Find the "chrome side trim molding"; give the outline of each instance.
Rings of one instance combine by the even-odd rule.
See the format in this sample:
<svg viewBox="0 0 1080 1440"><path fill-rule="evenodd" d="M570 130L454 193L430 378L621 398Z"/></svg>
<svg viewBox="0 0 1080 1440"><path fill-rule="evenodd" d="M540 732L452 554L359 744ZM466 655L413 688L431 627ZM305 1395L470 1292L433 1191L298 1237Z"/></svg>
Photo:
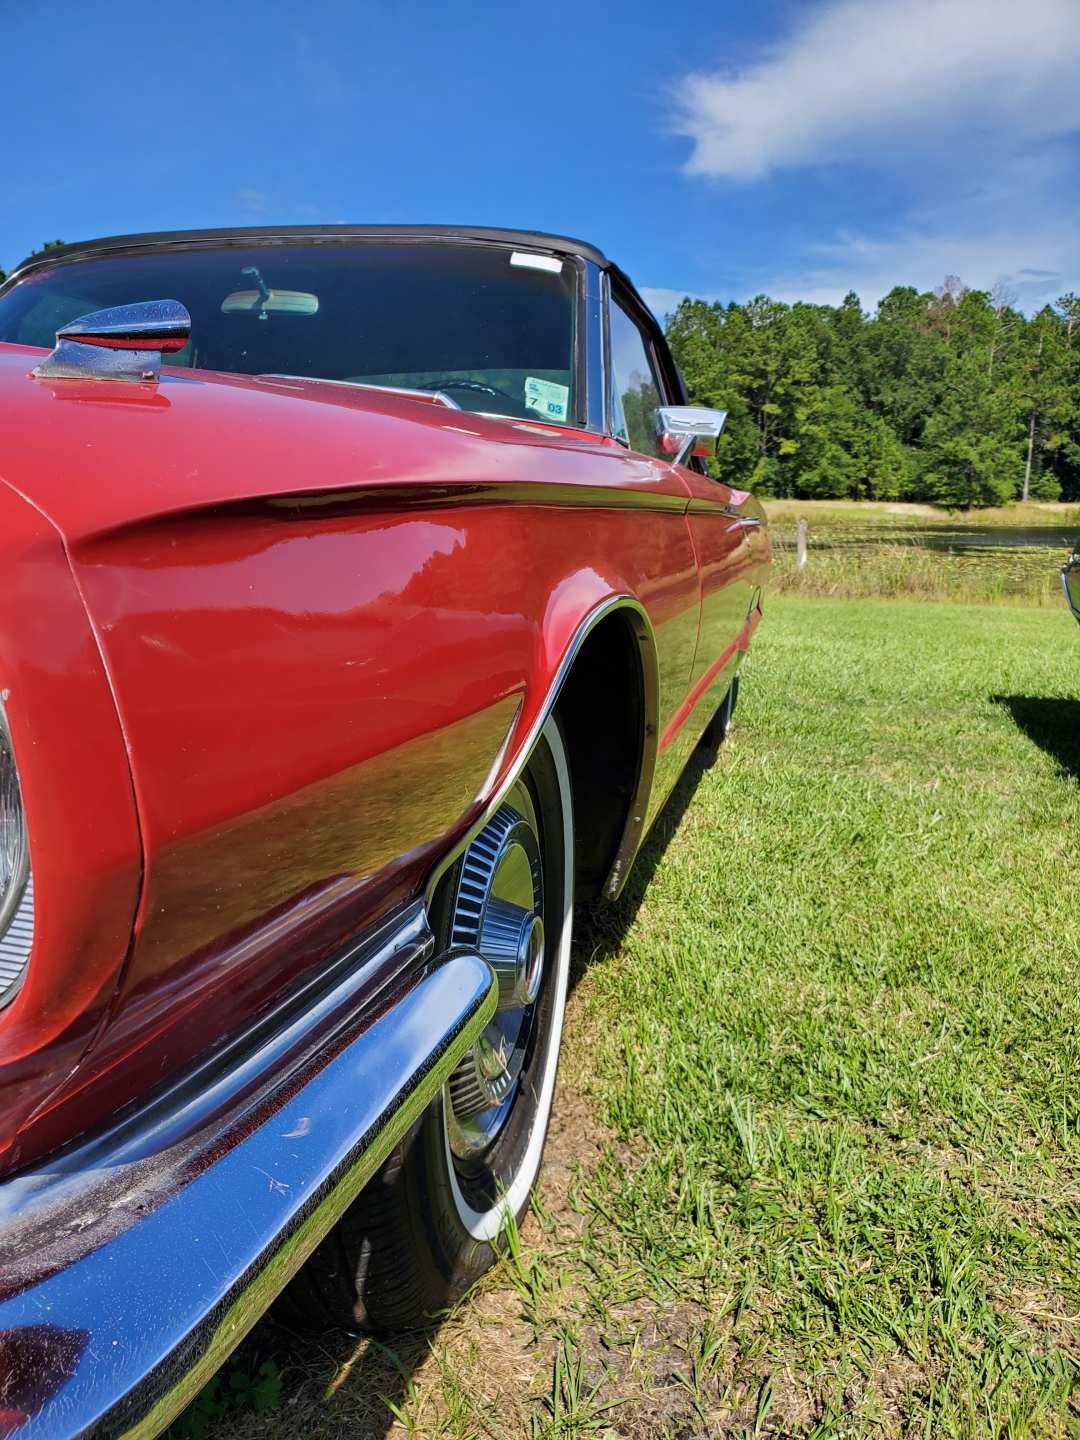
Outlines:
<svg viewBox="0 0 1080 1440"><path fill-rule="evenodd" d="M267 498L266 505L272 509L294 510L318 507L321 514L336 506L351 513L380 513L389 509L415 511L474 505L541 505L547 508L581 507L597 510L635 510L654 513L686 514L690 503L686 497L674 493L635 491L612 486L589 484L563 484L549 480L505 481L491 482L374 483L357 490L294 492ZM518 422L531 428L532 422Z"/></svg>
<svg viewBox="0 0 1080 1440"><path fill-rule="evenodd" d="M559 695L585 640L600 622L619 612L628 618L638 645L644 691L643 742L638 781L616 855L601 891L604 900L616 899L623 887L643 836L651 791L659 737L659 674L655 639L650 618L641 603L629 594L610 596L581 622L561 661L541 707L531 725L514 764L486 802L480 816L432 870L425 887L426 904L430 908L439 882L491 819L523 771L558 701Z"/></svg>
<svg viewBox="0 0 1080 1440"><path fill-rule="evenodd" d="M79 1435L146 1437L156 1436L197 1393L304 1261L437 1093L493 1014L496 996L492 970L476 952L454 949L430 960L431 935L417 906L405 918L404 951L429 957L359 1010L352 972L250 1057L263 1081L225 1114L210 1100L134 1120L68 1158L0 1185L0 1334L5 1364L3 1410L24 1417L11 1434L66 1440ZM383 947L399 948L396 927Z"/></svg>
<svg viewBox="0 0 1080 1440"><path fill-rule="evenodd" d="M717 498L713 500L700 496L694 496L689 502L687 514L691 516L698 515L711 516L722 515L731 517L745 527L751 528L764 526L763 518L748 514L737 504L722 500L718 491Z"/></svg>

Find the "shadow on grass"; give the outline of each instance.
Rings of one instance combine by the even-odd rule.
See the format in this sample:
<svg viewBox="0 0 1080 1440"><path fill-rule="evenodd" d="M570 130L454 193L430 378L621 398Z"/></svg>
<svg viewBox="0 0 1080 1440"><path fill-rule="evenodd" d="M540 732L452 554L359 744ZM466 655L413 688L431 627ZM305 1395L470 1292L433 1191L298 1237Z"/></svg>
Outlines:
<svg viewBox="0 0 1080 1440"><path fill-rule="evenodd" d="M1080 783L1080 700L1068 698L1013 695L992 695L991 700L1008 711L1017 727L1031 740L1054 759L1063 775Z"/></svg>
<svg viewBox="0 0 1080 1440"><path fill-rule="evenodd" d="M164 1440L292 1440L297 1435L333 1436L348 1435L349 1440L384 1440L398 1424L393 1408L407 1409L412 1391L412 1377L425 1360L438 1325L392 1337L373 1337L337 1330L318 1333L294 1330L272 1310L239 1346L219 1376L166 1433ZM249 1383L268 1364L280 1378L280 1397L265 1410L236 1402L234 1395L238 1376L241 1396Z"/></svg>
<svg viewBox="0 0 1080 1440"><path fill-rule="evenodd" d="M700 780L715 758L704 742L695 749L674 788L656 817L645 842L640 850L622 895L614 903L592 906L579 906L575 914L575 929L569 985L572 991L594 960L609 958L618 951L641 906L653 877L682 819L695 796Z"/></svg>
<svg viewBox="0 0 1080 1440"><path fill-rule="evenodd" d="M267 1361L277 1367L283 1377L283 1407L257 1415L202 1414L199 1401L169 1433L168 1440L224 1440L225 1435L280 1440L297 1433L331 1434L348 1433L350 1440L385 1440L396 1424L394 1409L408 1407L414 1374L423 1363L440 1328L437 1321L423 1330L372 1339L342 1330L315 1333L294 1330L278 1307L270 1312L239 1347L224 1371L223 1384L228 1389L231 1376L254 1376ZM618 901L602 906L576 908L570 983L571 990L583 978L592 961L606 959L618 951L641 906L653 877L714 756L704 743L697 748L655 820Z"/></svg>

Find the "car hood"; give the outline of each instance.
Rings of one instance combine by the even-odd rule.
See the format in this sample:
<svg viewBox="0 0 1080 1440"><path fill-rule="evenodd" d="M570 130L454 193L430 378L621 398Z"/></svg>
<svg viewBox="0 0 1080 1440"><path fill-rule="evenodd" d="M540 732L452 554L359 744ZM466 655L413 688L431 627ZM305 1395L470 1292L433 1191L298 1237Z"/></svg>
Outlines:
<svg viewBox="0 0 1080 1440"><path fill-rule="evenodd" d="M612 452L608 443L586 433L482 416L387 392L303 379L249 377L163 367L159 384L36 378L30 373L45 351L0 343L0 478L28 498L72 541L179 512L259 501L288 504L288 497L344 495L401 486L430 487L432 504L438 490L550 479L552 449L568 452L559 474L560 483L596 484L595 457Z"/></svg>

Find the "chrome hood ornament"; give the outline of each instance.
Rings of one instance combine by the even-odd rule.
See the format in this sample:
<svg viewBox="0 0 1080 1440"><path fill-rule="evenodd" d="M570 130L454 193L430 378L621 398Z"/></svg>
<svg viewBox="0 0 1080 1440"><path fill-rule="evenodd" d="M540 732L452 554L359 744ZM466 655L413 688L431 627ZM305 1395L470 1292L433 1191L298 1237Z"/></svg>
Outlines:
<svg viewBox="0 0 1080 1440"><path fill-rule="evenodd" d="M160 377L161 354L172 354L182 349L190 337L191 319L186 307L176 300L166 299L112 307L87 314L57 330L55 350L31 373L39 378L127 381L137 383L156 383Z"/></svg>

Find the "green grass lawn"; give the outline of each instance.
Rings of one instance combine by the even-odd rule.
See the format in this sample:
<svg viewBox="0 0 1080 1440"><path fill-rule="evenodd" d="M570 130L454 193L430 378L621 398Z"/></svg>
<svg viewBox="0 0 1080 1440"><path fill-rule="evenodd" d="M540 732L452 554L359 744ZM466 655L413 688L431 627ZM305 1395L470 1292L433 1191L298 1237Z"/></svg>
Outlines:
<svg viewBox="0 0 1080 1440"><path fill-rule="evenodd" d="M779 1433L925 1427L933 1434L1052 1433L1060 1425L1080 1332L1080 1037L1080 916L1076 902L1080 848L1080 633L1066 613L787 600L772 604L746 679L745 704L730 760L700 784L621 947L589 976L589 1009L602 1039L590 1086L620 1142L634 1146L633 1169L606 1159L589 1187L610 1218L610 1260L643 1269L657 1298L700 1293L716 1332L717 1373L700 1403L723 1410L771 1384ZM724 1307L738 1307L739 1323L717 1320Z"/></svg>
<svg viewBox="0 0 1080 1440"><path fill-rule="evenodd" d="M308 1343L267 1331L283 1384L278 1411L249 1416L242 1406L212 1425L214 1436L737 1436L1062 1436L1080 1433L1080 630L1065 611L779 597L771 601L746 667L735 736L719 764L682 782L618 906L581 920L562 1089L539 1212L511 1242L511 1254L437 1332L388 1349L350 1338Z"/></svg>

